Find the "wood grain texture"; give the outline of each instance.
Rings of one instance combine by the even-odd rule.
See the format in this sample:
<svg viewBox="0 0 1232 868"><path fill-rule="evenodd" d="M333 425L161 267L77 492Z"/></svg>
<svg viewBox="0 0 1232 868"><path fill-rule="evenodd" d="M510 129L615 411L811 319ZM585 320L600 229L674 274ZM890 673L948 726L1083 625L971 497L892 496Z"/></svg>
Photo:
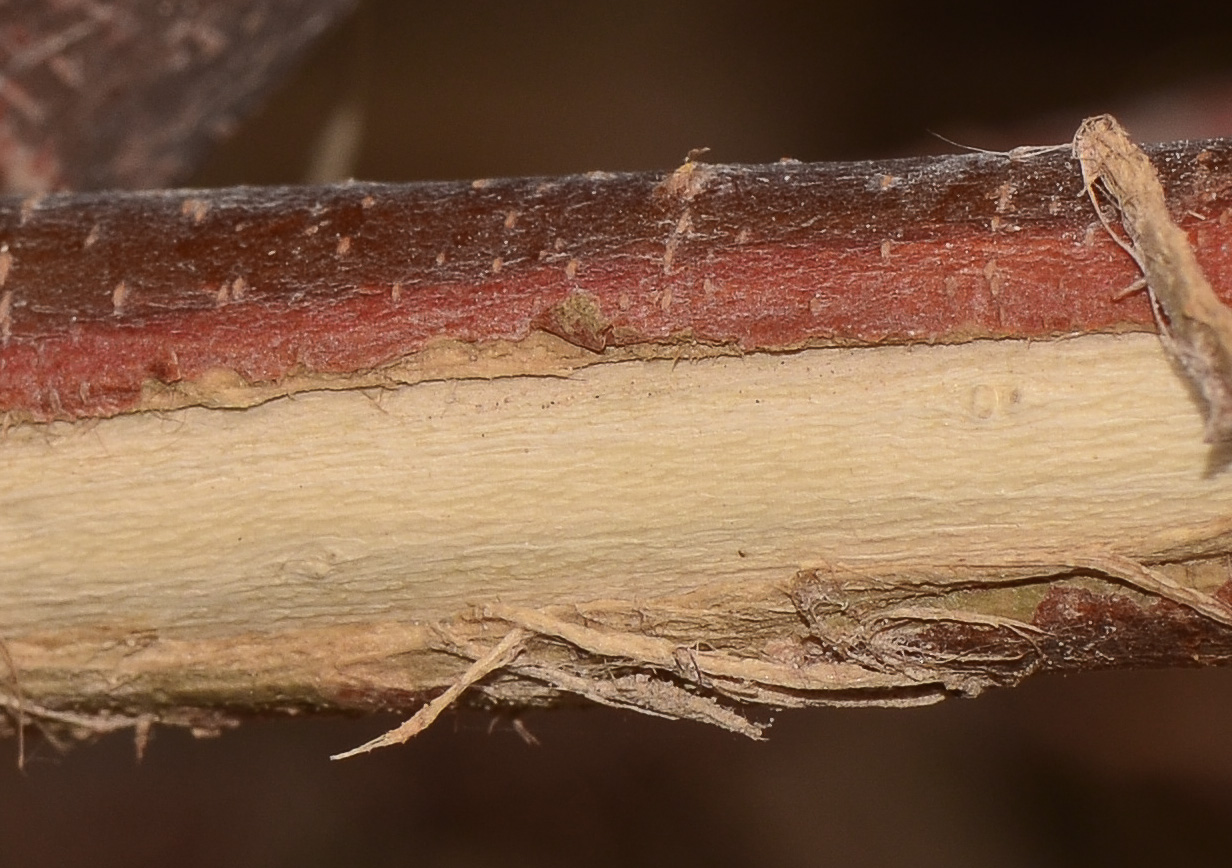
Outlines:
<svg viewBox="0 0 1232 868"><path fill-rule="evenodd" d="M959 346L841 349L684 363L638 362L591 367L570 377L427 383L393 393L321 393L229 414L199 409L122 417L92 425L12 429L0 449L0 550L17 582L5 583L0 606L6 634L108 622L120 611L169 635L343 623L381 617L428 620L450 616L481 596L524 605L684 593L713 581L788 581L797 571L836 562L878 570L895 563L1006 562L1067 551L1113 550L1141 559L1201 554L1228 529L1232 477L1209 471L1200 417L1153 337L1139 334L1046 342L980 342Z"/></svg>
<svg viewBox="0 0 1232 868"><path fill-rule="evenodd" d="M1054 653L992 680L1011 681L1030 670L1129 663L1136 652L1154 661L1221 661L1225 628L1086 570L1084 557L1106 553L1158 563L1187 586L1215 594L1224 584L1232 481L1201 440L1202 420L1153 335L1107 335L1041 342L977 341L959 345L821 349L687 362L639 361L593 366L571 375L425 383L391 392L320 392L231 413L200 409L10 429L0 450L0 542L11 579L0 584L0 622L28 695L106 708L211 709L218 707L404 707L456 676L467 663L431 625L452 624L483 649L493 628L467 619L491 604L576 613L620 636L647 633L684 647L721 647L747 667L794 664L774 682L824 684L840 693L877 676L919 700L988 682L887 676L851 662L808 661L787 592L804 575L852 602L863 598L843 584L928 575L954 610L973 605L970 587L987 585L979 611L1048 629L1033 645ZM543 654L523 664L540 677L485 685L485 696L531 703L559 694L542 680ZM989 642L977 627L962 623L927 627L938 654ZM782 705L805 700L783 687L748 699ZM1108 646L1107 619L1121 631Z"/></svg>

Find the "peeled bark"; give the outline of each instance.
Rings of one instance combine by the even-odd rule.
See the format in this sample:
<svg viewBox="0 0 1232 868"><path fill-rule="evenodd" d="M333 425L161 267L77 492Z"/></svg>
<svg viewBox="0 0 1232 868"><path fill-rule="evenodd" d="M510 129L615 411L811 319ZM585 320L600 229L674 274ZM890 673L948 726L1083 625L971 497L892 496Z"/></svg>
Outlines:
<svg viewBox="0 0 1232 868"><path fill-rule="evenodd" d="M99 727L162 719L200 725L222 712L299 708L409 709L446 686L477 680L475 696L526 705L572 696L761 733L740 707L923 702L1011 683L1039 670L1225 663L1230 657L1226 448L1203 445L1200 408L1159 345L1145 299L1115 296L1138 275L1096 218L1069 150L868 163L726 166L689 162L672 173L431 184L49 196L0 204L0 402L8 427L0 448L0 631L12 660L8 705L47 720ZM1217 291L1232 272L1232 143L1206 141L1152 150L1169 202Z"/></svg>

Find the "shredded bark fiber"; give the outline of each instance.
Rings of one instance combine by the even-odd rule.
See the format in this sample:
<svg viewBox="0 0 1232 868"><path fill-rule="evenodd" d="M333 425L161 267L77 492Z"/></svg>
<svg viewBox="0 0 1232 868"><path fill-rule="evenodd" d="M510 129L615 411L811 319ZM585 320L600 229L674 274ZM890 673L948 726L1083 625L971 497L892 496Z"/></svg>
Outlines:
<svg viewBox="0 0 1232 868"><path fill-rule="evenodd" d="M1218 299L1197 261L1186 233L1175 224L1167 208L1164 191L1155 169L1143 151L1132 142L1123 127L1108 114L1084 120L1075 137L1072 149L1080 161L1085 185L1095 209L1108 232L1132 256L1142 270L1160 330L1161 340L1205 401L1207 409L1206 441L1215 442L1232 438L1232 311ZM1130 240L1127 244L1112 227L1099 202L1097 189L1105 193L1120 216Z"/></svg>
<svg viewBox="0 0 1232 868"><path fill-rule="evenodd" d="M803 571L780 594L791 606L772 618L773 597L759 603L768 637L758 658L652 635L654 621L666 616L649 605L637 611L638 630L621 607L557 607L547 611L492 605L459 622L437 626L440 649L475 662L446 689L400 726L360 746L331 757L342 759L408 740L425 729L466 690L477 685L497 701L511 699L500 679L537 683L554 692L659 717L708 723L754 739L762 739L768 724L748 717L747 708L872 705L900 707L934 703L951 695L975 696L991 686L1012 686L1036 671L1091 664L1074 644L1074 624L1062 616L1044 625L1022 615L1023 597L1033 601L1111 584L1189 613L1187 618L1232 628L1232 611L1219 597L1180 583L1166 572L1113 554L1093 553L1056 564L1016 563L902 567L891 575L862 575L856 571ZM490 647L474 637L506 628L501 639ZM692 614L703 620L704 606Z"/></svg>

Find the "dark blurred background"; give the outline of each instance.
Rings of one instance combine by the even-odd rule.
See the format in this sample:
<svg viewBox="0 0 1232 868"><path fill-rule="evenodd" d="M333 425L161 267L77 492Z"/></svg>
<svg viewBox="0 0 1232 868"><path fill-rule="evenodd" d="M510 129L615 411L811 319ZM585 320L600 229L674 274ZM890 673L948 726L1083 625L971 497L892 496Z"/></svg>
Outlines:
<svg viewBox="0 0 1232 868"><path fill-rule="evenodd" d="M324 43L300 76L214 156L194 181L203 185L304 182L330 145L349 154L330 167L362 179L402 181L672 168L693 148L708 147L715 162L769 162L787 156L803 160L846 160L954 151L930 132L976 147L995 149L1069 141L1082 117L1112 110L1140 140L1232 135L1232 5L1169 3L1148 14L1114 16L1101 4L1023 5L814 2L542 2L495 3L472 0L433 4L379 0L362 3L359 12Z"/></svg>
<svg viewBox="0 0 1232 868"><path fill-rule="evenodd" d="M393 718L252 720L216 739L196 740L182 731L158 731L141 763L135 762L132 735L116 735L61 755L45 743L32 745L24 775L15 769L16 746L9 740L0 774L0 864L8 866L549 866L999 866L1226 866L1232 805L1232 670L1042 676L1018 688L920 709L827 709L779 713L768 742L758 743L692 723L666 721L601 708L527 712L519 721L540 743L525 744L510 719L474 711L449 713L410 744L334 764L327 755L356 745L397 722Z"/></svg>
<svg viewBox="0 0 1232 868"><path fill-rule="evenodd" d="M116 736L60 754L45 742L31 744L27 770L19 773L12 741L0 748L0 866L491 865L1227 865L1225 824L1232 821L1232 671L1170 671L1039 678L1016 690L914 710L824 710L781 713L765 745L699 727L595 708L532 712L519 720L541 743L525 744L509 719L472 711L452 713L410 745L335 764L326 759L395 723L388 719L300 718L254 721L211 741L160 730L139 764L129 736ZM674 167L692 148L711 147L708 159L725 162L852 159L953 151L933 133L967 145L992 149L1067 141L1084 115L1112 110L1142 140L1232 135L1232 7L1170 3L1144 16L1115 17L1098 4L1040 5L620 2L419 3L371 1L320 44L297 75L190 179L198 185L297 183L353 177L398 181Z"/></svg>

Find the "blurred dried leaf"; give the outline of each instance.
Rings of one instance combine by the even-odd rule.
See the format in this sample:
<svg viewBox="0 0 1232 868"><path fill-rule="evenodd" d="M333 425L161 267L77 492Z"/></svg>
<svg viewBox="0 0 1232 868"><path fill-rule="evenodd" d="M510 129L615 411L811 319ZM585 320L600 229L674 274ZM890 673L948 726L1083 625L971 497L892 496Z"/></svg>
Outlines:
<svg viewBox="0 0 1232 868"><path fill-rule="evenodd" d="M59 189L143 188L163 186L184 178L201 160L212 143L230 133L239 119L277 84L316 38L355 6L355 0L222 0L210 3L175 0L154 4L140 0L77 0L55 4L31 0L0 0L0 193L37 193Z"/></svg>

